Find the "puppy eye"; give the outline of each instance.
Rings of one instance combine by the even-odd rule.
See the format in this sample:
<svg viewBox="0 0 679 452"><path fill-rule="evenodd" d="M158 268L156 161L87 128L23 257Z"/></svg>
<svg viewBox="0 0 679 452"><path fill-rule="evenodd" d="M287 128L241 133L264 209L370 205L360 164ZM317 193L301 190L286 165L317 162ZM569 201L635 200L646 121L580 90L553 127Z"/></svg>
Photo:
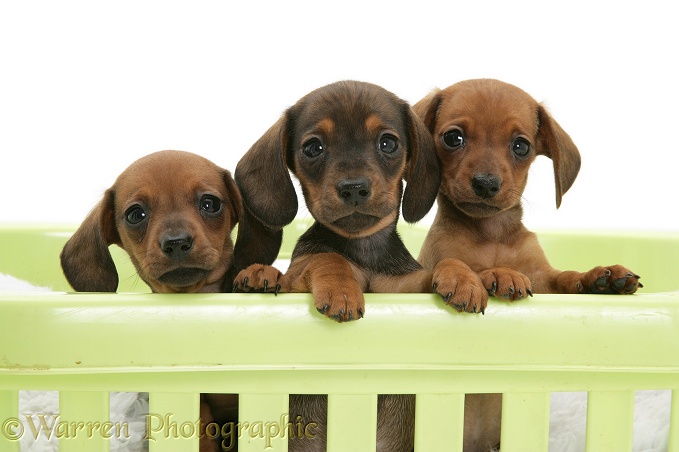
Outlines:
<svg viewBox="0 0 679 452"><path fill-rule="evenodd" d="M521 137L517 137L512 143L511 147L512 151L516 156L521 157L525 157L529 154L530 150L530 143L525 139Z"/></svg>
<svg viewBox="0 0 679 452"><path fill-rule="evenodd" d="M379 149L383 152L389 154L393 153L397 150L399 146L398 139L394 136L389 134L385 134L380 138L379 145Z"/></svg>
<svg viewBox="0 0 679 452"><path fill-rule="evenodd" d="M201 197L200 204L200 208L204 211L210 213L216 213L220 211L222 206L222 202L217 197L210 195L205 195Z"/></svg>
<svg viewBox="0 0 679 452"><path fill-rule="evenodd" d="M324 152L324 148L320 140L316 138L312 138L304 143L303 146L302 151L306 156L310 158L314 158Z"/></svg>
<svg viewBox="0 0 679 452"><path fill-rule="evenodd" d="M452 129L444 133L443 138L444 143L449 149L454 150L458 149L464 146L465 141L464 136L461 130L457 129Z"/></svg>
<svg viewBox="0 0 679 452"><path fill-rule="evenodd" d="M138 224L145 220L147 216L147 214L143 208L139 205L134 205L128 209L125 213L125 219L128 224L133 226Z"/></svg>

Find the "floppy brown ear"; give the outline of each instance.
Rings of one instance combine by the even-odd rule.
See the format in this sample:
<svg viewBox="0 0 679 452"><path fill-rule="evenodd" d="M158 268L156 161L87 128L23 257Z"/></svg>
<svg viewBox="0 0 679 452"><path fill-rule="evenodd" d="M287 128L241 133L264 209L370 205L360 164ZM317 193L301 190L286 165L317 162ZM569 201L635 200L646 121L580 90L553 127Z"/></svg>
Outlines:
<svg viewBox="0 0 679 452"><path fill-rule="evenodd" d="M412 108L416 115L422 120L426 127L433 136L434 133L434 129L436 122L438 111L441 101L441 90L435 89L422 99L415 104Z"/></svg>
<svg viewBox="0 0 679 452"><path fill-rule="evenodd" d="M234 180L228 170L224 170L222 175L229 198L230 204L230 227L232 231L242 216L242 198Z"/></svg>
<svg viewBox="0 0 679 452"><path fill-rule="evenodd" d="M403 197L402 212L406 222L416 222L423 218L429 211L435 202L441 182L441 168L435 149L433 137L423 121L415 113L410 107L406 105L404 115L408 133L408 159L404 175L406 186Z"/></svg>
<svg viewBox="0 0 679 452"><path fill-rule="evenodd" d="M109 245L121 243L115 224L114 213L114 193L109 188L100 202L90 213L65 245L60 255L61 265L65 276L69 283L77 292L116 292L118 285L118 276L116 268L108 248Z"/></svg>
<svg viewBox="0 0 679 452"><path fill-rule="evenodd" d="M289 139L288 115L284 114L246 153L240 160L236 168L234 176L242 197L244 207L257 219L266 226L273 229L279 229L288 224L294 219L298 208L296 193L286 165L286 155Z"/></svg>
<svg viewBox="0 0 679 452"><path fill-rule="evenodd" d="M570 137L551 116L541 104L538 108L538 146L537 153L549 157L553 163L555 179L555 188L556 204L557 208L560 206L563 194L565 194L572 185L576 178L580 169L581 161L579 151Z"/></svg>
<svg viewBox="0 0 679 452"><path fill-rule="evenodd" d="M282 228L294 220L298 207L297 196L286 165L292 119L289 110L251 147L238 163L234 175L235 181L242 198L242 210L237 238L234 248L234 265L237 270L241 270L254 263L270 265L277 257L282 241Z"/></svg>

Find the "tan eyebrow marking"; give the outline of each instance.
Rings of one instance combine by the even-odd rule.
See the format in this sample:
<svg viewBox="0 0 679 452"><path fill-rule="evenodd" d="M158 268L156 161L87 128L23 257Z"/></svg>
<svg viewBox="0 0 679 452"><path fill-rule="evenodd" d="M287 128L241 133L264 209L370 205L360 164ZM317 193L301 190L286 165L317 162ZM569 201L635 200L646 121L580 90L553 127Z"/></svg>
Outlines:
<svg viewBox="0 0 679 452"><path fill-rule="evenodd" d="M332 119L328 118L325 118L318 122L317 127L320 131L321 132L327 136L333 134L335 126L335 124Z"/></svg>
<svg viewBox="0 0 679 452"><path fill-rule="evenodd" d="M366 127L369 133L375 133L385 128L385 126L381 119L375 114L370 114L365 121Z"/></svg>

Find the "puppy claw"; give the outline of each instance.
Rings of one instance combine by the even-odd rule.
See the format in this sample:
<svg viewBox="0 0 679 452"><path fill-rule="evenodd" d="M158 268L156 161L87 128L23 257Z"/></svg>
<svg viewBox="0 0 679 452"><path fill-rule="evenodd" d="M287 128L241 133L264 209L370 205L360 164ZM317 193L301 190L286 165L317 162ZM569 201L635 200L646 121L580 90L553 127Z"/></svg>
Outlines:
<svg viewBox="0 0 679 452"><path fill-rule="evenodd" d="M358 283L349 272L349 267L345 277L339 277L343 275L328 275L322 279L322 283L318 283L312 288L312 292L314 299L314 304L323 315L338 322L348 322L362 317L362 311L365 307L365 302L362 290ZM355 313L359 313L359 318Z"/></svg>
<svg viewBox="0 0 679 452"><path fill-rule="evenodd" d="M531 283L527 276L517 271L508 268L498 267L479 272L479 274L487 291L490 296L498 297L506 300L513 301L525 298L527 294L532 296L532 292Z"/></svg>
<svg viewBox="0 0 679 452"><path fill-rule="evenodd" d="M455 303L450 303L458 312L462 312L466 311L466 304L464 303L459 304ZM475 312L475 308L471 311L469 312Z"/></svg>
<svg viewBox="0 0 679 452"><path fill-rule="evenodd" d="M576 289L579 293L602 294L633 294L638 289L644 286L639 281L640 276L619 265L614 265L609 267L596 267L588 272L581 274L580 279L576 284Z"/></svg>
<svg viewBox="0 0 679 452"><path fill-rule="evenodd" d="M474 272L464 263L455 259L444 259L435 266L432 278L432 284L434 291L440 295L445 303L460 312L465 312L476 313L485 308L488 297L487 291L478 275Z"/></svg>
<svg viewBox="0 0 679 452"><path fill-rule="evenodd" d="M363 309L360 309L359 307L358 312L359 318L363 318L364 317L364 313Z"/></svg>
<svg viewBox="0 0 679 452"><path fill-rule="evenodd" d="M514 298L515 291L514 287L510 286L508 289L507 293L503 295L503 298L511 300L515 299Z"/></svg>
<svg viewBox="0 0 679 452"><path fill-rule="evenodd" d="M234 291L251 292L258 292L269 293L274 286L276 294L281 290L281 283L283 275L279 270L271 266L259 264L253 264L240 272L235 279L234 284Z"/></svg>

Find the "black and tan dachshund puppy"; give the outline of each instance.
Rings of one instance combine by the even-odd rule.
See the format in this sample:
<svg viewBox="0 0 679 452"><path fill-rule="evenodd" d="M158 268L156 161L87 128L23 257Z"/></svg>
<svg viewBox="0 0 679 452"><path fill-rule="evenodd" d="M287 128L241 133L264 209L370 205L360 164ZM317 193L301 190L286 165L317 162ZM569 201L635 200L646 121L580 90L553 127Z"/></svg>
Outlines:
<svg viewBox="0 0 679 452"><path fill-rule="evenodd" d="M453 259L443 261L432 271L424 269L411 255L402 242L396 230L400 207L407 222L419 221L432 207L440 186L440 168L431 135L406 102L377 85L345 80L318 89L301 98L254 144L237 165L235 179L243 198L244 216L234 252L237 267L244 268L235 278L234 289L312 293L317 311L340 322L362 318L365 312L363 292L431 292L432 288L458 309L483 310L481 303L487 296L480 278L461 262ZM377 451L404 452L412 450L414 433L414 395L380 395L378 404ZM321 395L290 395L290 415L319 424L316 440L290 439L290 451L325 451L327 400ZM297 213L297 198L289 171L299 180L307 207L316 222L297 240L288 271L283 275L271 265L279 250L282 227L291 222Z"/></svg>
<svg viewBox="0 0 679 452"><path fill-rule="evenodd" d="M423 269L406 248L396 230L401 204L404 219L409 222L419 221L432 207L440 186L440 168L431 134L406 102L380 86L354 81L341 81L315 90L298 101L254 144L237 165L235 179L243 197L245 226L236 243L235 256L237 268L255 264L240 272L234 283L237 290L312 292L317 310L339 322L362 318L365 312L363 292L438 292L449 304L472 311L481 311L486 294L480 279L464 263L452 259L443 261L432 271ZM308 210L316 221L298 240L287 272L283 275L273 268L263 264L271 264L280 246L281 228L292 221L297 211L297 197L288 169L299 180Z"/></svg>

